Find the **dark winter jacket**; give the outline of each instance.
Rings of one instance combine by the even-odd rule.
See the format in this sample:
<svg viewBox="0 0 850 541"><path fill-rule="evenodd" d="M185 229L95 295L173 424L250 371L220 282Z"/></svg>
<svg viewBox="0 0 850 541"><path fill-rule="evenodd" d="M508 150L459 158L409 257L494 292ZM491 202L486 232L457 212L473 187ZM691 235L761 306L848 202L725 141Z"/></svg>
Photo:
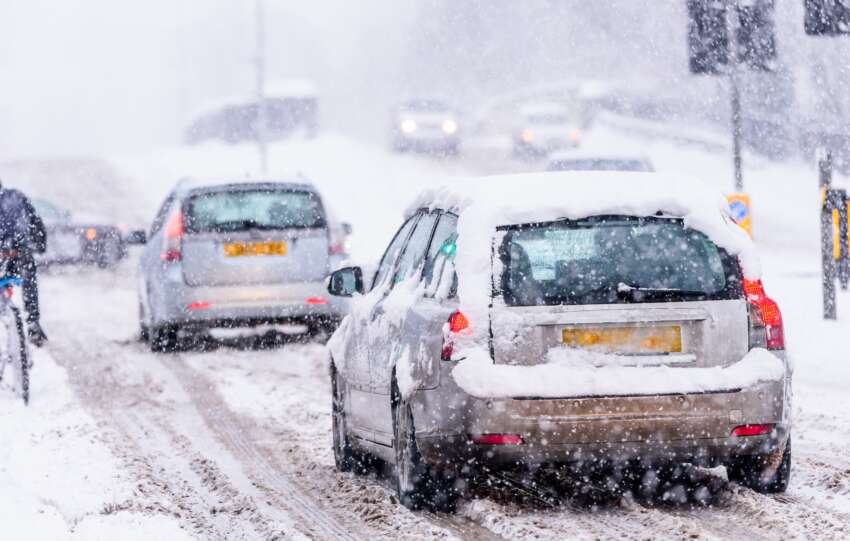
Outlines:
<svg viewBox="0 0 850 541"><path fill-rule="evenodd" d="M19 190L0 188L0 242L16 249L27 255L34 253L43 253L47 247L47 236L44 224L27 197Z"/></svg>

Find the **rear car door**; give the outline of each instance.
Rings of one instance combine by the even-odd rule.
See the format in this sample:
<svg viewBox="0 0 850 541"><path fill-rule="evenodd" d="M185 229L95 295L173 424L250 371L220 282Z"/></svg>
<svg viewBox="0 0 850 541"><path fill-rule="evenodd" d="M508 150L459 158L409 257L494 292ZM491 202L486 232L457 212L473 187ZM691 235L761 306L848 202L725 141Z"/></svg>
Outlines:
<svg viewBox="0 0 850 541"><path fill-rule="evenodd" d="M318 194L309 189L271 183L263 184L234 185L197 191L189 194L183 205L185 232L182 246L183 260L182 268L185 281L190 286L270 285L294 282L313 282L323 280L328 272L329 237L325 212Z"/></svg>

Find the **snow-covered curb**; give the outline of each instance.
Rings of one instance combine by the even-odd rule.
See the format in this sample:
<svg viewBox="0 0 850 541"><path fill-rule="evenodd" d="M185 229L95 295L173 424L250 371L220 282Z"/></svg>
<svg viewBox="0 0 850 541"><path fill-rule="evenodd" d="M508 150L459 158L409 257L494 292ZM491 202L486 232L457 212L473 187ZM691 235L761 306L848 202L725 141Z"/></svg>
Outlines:
<svg viewBox="0 0 850 541"><path fill-rule="evenodd" d="M747 388L761 382L780 380L785 374L785 364L781 359L764 349L753 349L739 362L727 367L695 368L680 368L664 366L640 367L607 366L598 368L588 364L580 368L574 363L551 363L531 366L495 365L485 350L473 349L470 356L458 364L452 372L453 379L466 393L479 398L535 397L550 398L584 396L618 396L640 394L656 394L689 393Z"/></svg>
<svg viewBox="0 0 850 541"><path fill-rule="evenodd" d="M174 517L163 514L146 514L125 509L127 503L135 500L135 481L123 472L122 466L105 443L103 431L84 409L71 391L65 370L44 350L36 350L32 380L32 398L29 408L5 386L0 385L0 531L3 539L26 539L41 540L148 539L157 538L181 540L191 538Z"/></svg>

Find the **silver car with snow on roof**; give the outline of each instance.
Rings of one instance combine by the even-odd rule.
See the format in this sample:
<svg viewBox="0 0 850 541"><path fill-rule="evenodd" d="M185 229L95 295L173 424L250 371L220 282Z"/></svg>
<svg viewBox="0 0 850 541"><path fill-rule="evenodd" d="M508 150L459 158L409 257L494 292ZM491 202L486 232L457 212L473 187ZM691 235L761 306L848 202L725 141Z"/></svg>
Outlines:
<svg viewBox="0 0 850 541"><path fill-rule="evenodd" d="M329 342L333 406L334 450L338 469L357 469L370 454L396 464L399 499L411 508L457 497L459 477L480 468L512 468L554 463L578 468L611 463L650 467L677 462L726 466L730 479L763 492L785 491L790 475L790 367L785 358L782 319L776 303L765 295L751 241L729 218L722 195L696 181L648 173L592 173L535 174L470 180L421 196L389 245L373 279L365 280L360 268L344 268L331 275L328 289L334 296L352 296L351 311Z"/></svg>
<svg viewBox="0 0 850 541"><path fill-rule="evenodd" d="M344 299L327 297L325 282L339 251L322 199L313 186L302 182L225 180L218 181L183 181L167 196L155 218L139 264L139 304L141 331L156 352L174 349L182 335L196 335L220 329L262 328L271 331L305 331L315 334L333 331L348 304Z"/></svg>

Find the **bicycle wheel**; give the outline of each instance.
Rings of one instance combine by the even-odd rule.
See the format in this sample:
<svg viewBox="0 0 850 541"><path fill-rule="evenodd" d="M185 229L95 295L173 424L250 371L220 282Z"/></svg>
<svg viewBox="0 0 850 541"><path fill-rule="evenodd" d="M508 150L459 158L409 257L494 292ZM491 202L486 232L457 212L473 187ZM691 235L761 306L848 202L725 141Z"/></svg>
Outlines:
<svg viewBox="0 0 850 541"><path fill-rule="evenodd" d="M23 321L20 314L20 310L15 306L11 307L15 322L17 333L19 352L20 377L19 382L21 388L21 392L24 403L28 406L29 400L29 355Z"/></svg>

